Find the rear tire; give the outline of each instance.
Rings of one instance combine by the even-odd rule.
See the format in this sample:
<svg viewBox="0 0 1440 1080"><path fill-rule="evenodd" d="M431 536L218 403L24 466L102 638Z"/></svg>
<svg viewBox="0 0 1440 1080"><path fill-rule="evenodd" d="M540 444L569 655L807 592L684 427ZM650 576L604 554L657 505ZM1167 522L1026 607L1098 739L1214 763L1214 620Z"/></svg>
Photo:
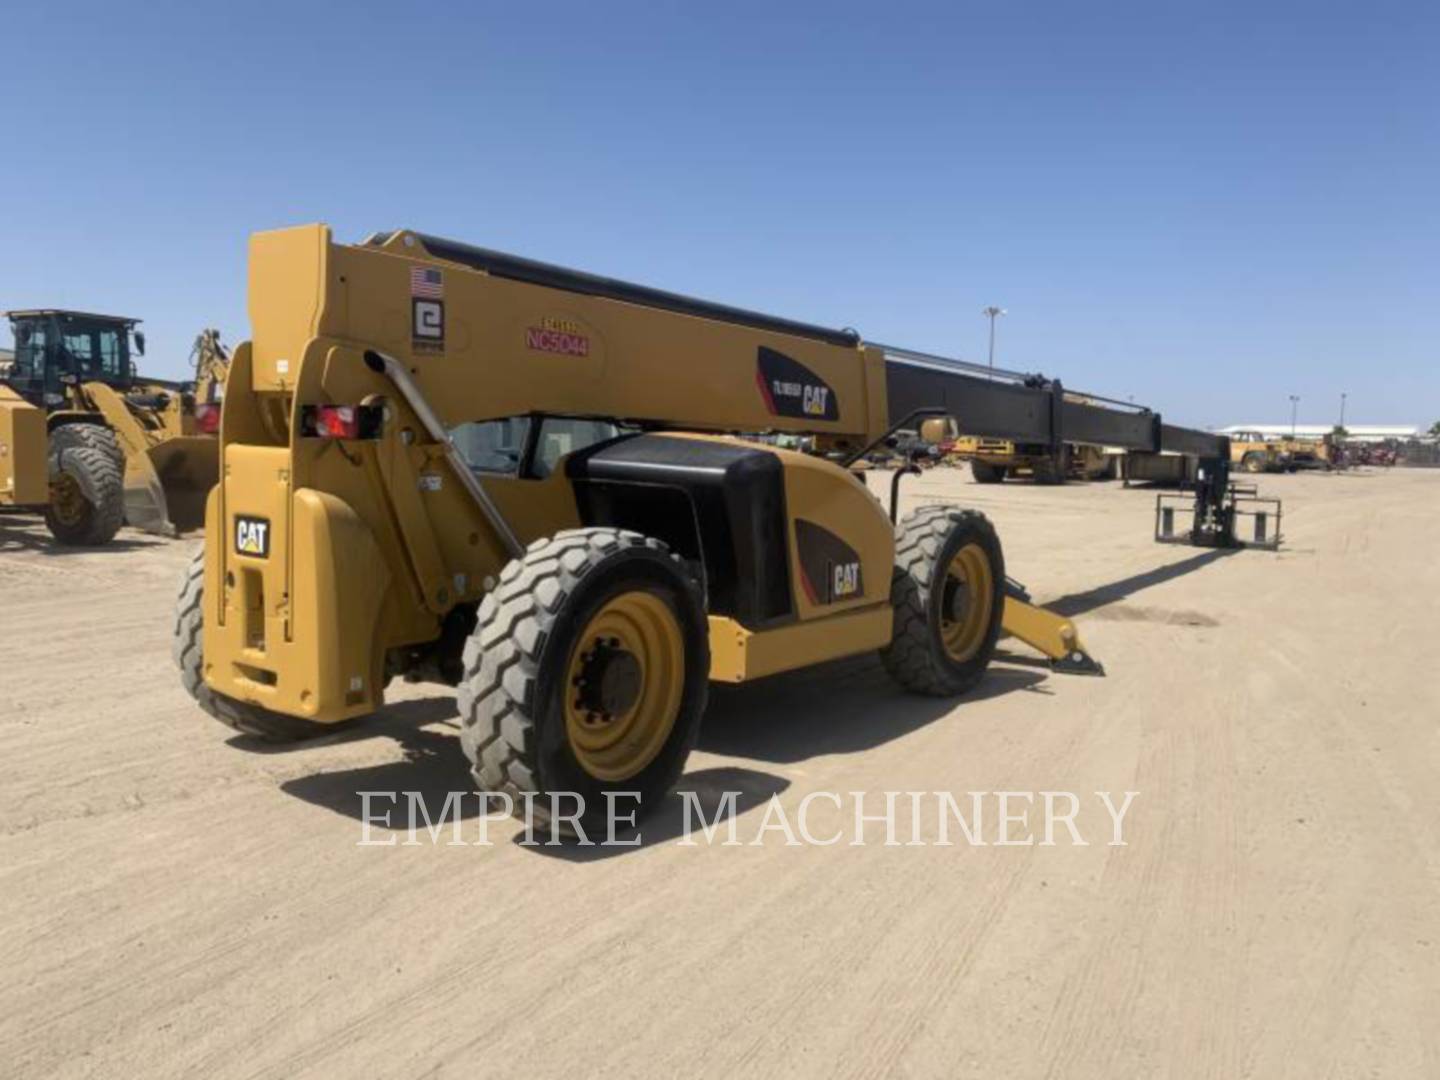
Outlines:
<svg viewBox="0 0 1440 1080"><path fill-rule="evenodd" d="M124 520L123 459L113 435L107 430L91 424L66 424L50 432L49 466L52 479L50 497L44 515L48 529L59 543L77 546L101 546L112 540Z"/></svg>
<svg viewBox="0 0 1440 1080"><path fill-rule="evenodd" d="M972 475L975 482L981 484L994 484L1001 483L1006 477L1006 468L981 461L973 458L970 463Z"/></svg>
<svg viewBox="0 0 1440 1080"><path fill-rule="evenodd" d="M522 556L510 562L480 606L477 625L464 651L464 674L458 690L462 744L480 789L509 795L518 814L526 796L575 792L585 799L580 825L590 837L608 815L606 792L637 792L640 798L615 802L618 815L652 811L678 779L697 738L708 691L709 659L708 627L701 585L662 542L633 532L601 527L566 530L533 542ZM537 820L548 820L548 799L534 799ZM557 809L575 811L573 800L560 800Z"/></svg>
<svg viewBox="0 0 1440 1080"><path fill-rule="evenodd" d="M897 529L896 562L892 581L891 602L894 609L894 628L891 643L880 651L881 660L892 677L908 690L934 696L952 696L966 692L979 681L991 660L1000 631L1005 599L1005 573L1001 543L990 521L978 511L932 506L918 509L903 519Z"/></svg>
<svg viewBox="0 0 1440 1080"><path fill-rule="evenodd" d="M203 608L204 548L198 551L185 571L177 600L172 637L172 656L180 673L182 685L207 714L237 732L273 742L285 742L311 738L334 730L341 725L316 723L274 712L252 704L238 701L212 690L203 680Z"/></svg>

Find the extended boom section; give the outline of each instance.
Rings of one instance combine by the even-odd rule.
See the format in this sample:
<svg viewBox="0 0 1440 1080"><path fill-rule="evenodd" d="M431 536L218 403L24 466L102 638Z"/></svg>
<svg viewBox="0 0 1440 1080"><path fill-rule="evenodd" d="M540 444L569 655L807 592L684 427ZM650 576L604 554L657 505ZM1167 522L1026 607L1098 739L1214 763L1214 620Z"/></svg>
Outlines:
<svg viewBox="0 0 1440 1080"><path fill-rule="evenodd" d="M963 434L1047 445L1057 451L1068 441L1150 452L1175 452L1207 458L1229 457L1229 440L1226 436L1165 424L1158 413L1144 407L1065 389L1059 380L990 368L909 350L883 347L890 417L897 423L915 409L939 405L954 419Z"/></svg>

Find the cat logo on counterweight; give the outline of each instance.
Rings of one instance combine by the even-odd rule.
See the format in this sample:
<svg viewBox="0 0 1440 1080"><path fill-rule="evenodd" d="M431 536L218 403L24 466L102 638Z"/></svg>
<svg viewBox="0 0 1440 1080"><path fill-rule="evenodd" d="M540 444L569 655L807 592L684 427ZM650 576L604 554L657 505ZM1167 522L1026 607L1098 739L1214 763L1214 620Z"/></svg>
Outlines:
<svg viewBox="0 0 1440 1080"><path fill-rule="evenodd" d="M259 558L267 558L269 551L270 523L267 519L237 515L235 519L235 549L238 554Z"/></svg>

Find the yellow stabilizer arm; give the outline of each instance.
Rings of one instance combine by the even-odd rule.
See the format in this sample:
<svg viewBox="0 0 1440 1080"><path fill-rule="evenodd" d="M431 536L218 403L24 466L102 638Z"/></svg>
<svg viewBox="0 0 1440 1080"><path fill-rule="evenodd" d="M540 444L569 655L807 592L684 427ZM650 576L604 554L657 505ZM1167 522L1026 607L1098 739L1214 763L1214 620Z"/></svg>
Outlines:
<svg viewBox="0 0 1440 1080"><path fill-rule="evenodd" d="M1069 619L1032 604L1023 588L1007 581L1007 594L1002 620L1002 631L1028 644L1048 657L1053 670L1066 673L1104 675L1103 666L1091 657L1084 647L1075 624Z"/></svg>

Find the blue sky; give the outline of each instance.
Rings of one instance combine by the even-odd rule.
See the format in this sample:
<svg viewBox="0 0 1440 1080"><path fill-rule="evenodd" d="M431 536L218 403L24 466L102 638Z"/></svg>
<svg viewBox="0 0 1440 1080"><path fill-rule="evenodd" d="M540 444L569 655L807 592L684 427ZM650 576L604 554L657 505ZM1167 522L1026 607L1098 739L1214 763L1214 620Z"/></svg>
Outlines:
<svg viewBox="0 0 1440 1080"><path fill-rule="evenodd" d="M191 338L205 324L245 337L245 237L254 230L324 219L344 241L401 225L778 314L859 329L869 339L983 359L986 303L1003 305L997 362L1062 377L1067 385L1146 402L1179 422L1213 425L1288 417L1288 394L1301 394L1301 422L1330 422L1346 390L1349 421L1427 424L1440 415L1440 13L1425 4L1165 3L811 4L15 4L4 15L6 165L0 172L0 308L53 304L143 317L154 374L181 375Z"/></svg>

